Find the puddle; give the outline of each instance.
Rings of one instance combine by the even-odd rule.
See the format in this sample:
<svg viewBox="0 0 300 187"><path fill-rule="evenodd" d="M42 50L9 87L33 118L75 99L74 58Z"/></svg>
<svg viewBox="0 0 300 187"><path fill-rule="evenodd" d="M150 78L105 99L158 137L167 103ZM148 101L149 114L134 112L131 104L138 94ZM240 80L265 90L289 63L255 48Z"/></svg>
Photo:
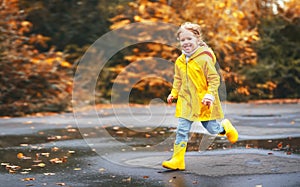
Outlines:
<svg viewBox="0 0 300 187"><path fill-rule="evenodd" d="M176 129L172 128L162 127L152 129L145 127L135 131L124 127L116 126L102 128L100 127L76 129L78 128L54 129L45 131L41 131L35 134L15 136L0 136L0 161L1 159L0 173L21 174L21 178L30 179L25 177L35 175L43 176L47 182L54 174L56 179L65 175L78 175L77 182L80 181L79 177L84 178L84 177L91 178L91 182L102 184L117 185L127 184L130 179L130 184L154 186L155 182L147 181L143 178L138 179L124 178L124 176L107 173L100 162L101 158L95 162L101 165L95 169L94 164L86 160L87 155L90 157L99 155L96 152L87 146L76 146L76 140L81 140L84 138L101 138L104 132L108 133L118 141L134 147L143 147L147 145L154 145L163 141L167 138L174 138L174 133ZM203 134L195 133L191 133L188 145L188 151L198 151L202 140L206 138L211 138L211 143L205 149L210 150L240 148L247 148L264 149L283 152L287 154L300 154L300 137L278 139L242 140L233 145L228 142L225 137L211 137ZM250 166L260 164L258 160L251 160L246 163ZM171 145L162 144L168 151ZM29 181L33 184L41 185L36 181ZM60 141L66 141L59 144ZM93 168L93 172L89 171Z"/></svg>
<svg viewBox="0 0 300 187"><path fill-rule="evenodd" d="M4 174L9 173L9 182L15 186L86 186L86 184L97 186L112 186L112 187L132 185L133 186L160 186L157 181L149 180L146 175L144 178L137 178L125 175L113 174L106 171L109 166L101 164L100 158L96 157L96 160L86 160L87 154L89 157L98 156L95 152L88 148L84 149L68 149L64 148L62 149L53 147L49 149L39 148L41 147L32 148L29 146L21 150L12 148L0 149L0 159L1 163L0 170L0 175L5 176ZM23 158L18 157L23 153Z"/></svg>
<svg viewBox="0 0 300 187"><path fill-rule="evenodd" d="M31 168L31 171L44 173L51 172L61 171L62 168L66 168L81 169L77 159L83 156L92 156L97 154L88 147L88 146L84 149L74 146L71 141L65 144L63 148L56 148L54 143L51 148L42 146L47 143L69 140L77 140L85 138L100 138L104 131L108 132L110 136L114 137L118 141L127 144L132 147L144 147L148 145L155 145L165 140L166 138L173 137L175 129L173 128L161 127L149 131L149 128L140 128L137 132L124 127L114 126L116 127L98 128L85 128L80 130L76 128L58 129L43 131L31 135L13 136L2 136L0 143L0 160L2 164L1 172L16 172L20 173L25 172L24 168ZM244 148L249 148L262 149L276 151L281 151L287 154L300 154L300 137L291 138L291 137L280 139L248 140L242 140L233 145L228 142L225 137L215 137L210 145L207 145L207 150L227 149L243 147ZM188 151L199 151L199 146L205 135L197 133L191 133L188 145ZM22 169L5 170L6 163L21 166ZM170 148L170 145L162 144L168 149Z"/></svg>
<svg viewBox="0 0 300 187"><path fill-rule="evenodd" d="M150 130L146 127L142 127L137 130L132 130L125 127L114 126L103 128L98 127L92 128L80 128L80 130L76 128L56 129L41 131L35 134L25 135L15 135L1 136L0 146L0 150L11 147L20 147L29 145L49 143L50 142L55 142L67 140L76 140L85 138L103 138L103 133L108 132L111 137L118 141L133 147L142 147L155 145L161 143L167 138L175 138L174 136L175 128L161 127ZM225 137L215 137L207 149L209 150L233 148L237 147L252 148L283 151L298 154L300 153L300 137L290 137L279 139L246 140L242 140L233 145L228 142ZM188 145L188 151L198 151L200 143L203 138L203 134L195 133L190 133L190 139Z"/></svg>

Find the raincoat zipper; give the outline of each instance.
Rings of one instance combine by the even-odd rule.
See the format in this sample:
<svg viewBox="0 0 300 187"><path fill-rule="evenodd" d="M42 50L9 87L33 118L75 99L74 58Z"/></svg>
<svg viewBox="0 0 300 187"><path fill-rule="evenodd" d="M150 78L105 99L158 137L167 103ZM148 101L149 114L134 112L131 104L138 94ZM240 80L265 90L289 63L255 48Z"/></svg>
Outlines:
<svg viewBox="0 0 300 187"><path fill-rule="evenodd" d="M186 88L189 95L190 102L187 103L191 106L192 106L192 97L189 89L189 85L188 70L188 64L190 57L186 57L186 83L187 81Z"/></svg>

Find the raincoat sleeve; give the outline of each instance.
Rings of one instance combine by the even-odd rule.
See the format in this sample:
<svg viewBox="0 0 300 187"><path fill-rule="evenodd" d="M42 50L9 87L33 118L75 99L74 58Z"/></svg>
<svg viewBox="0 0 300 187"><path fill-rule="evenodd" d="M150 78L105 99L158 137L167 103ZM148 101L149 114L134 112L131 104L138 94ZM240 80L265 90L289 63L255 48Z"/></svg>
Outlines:
<svg viewBox="0 0 300 187"><path fill-rule="evenodd" d="M205 97L209 97L208 98L212 96L214 101L214 97L218 94L218 90L220 83L220 77L215 67L215 63L212 60L212 59L207 58L207 60L205 66L205 74L207 79L207 83L208 87L207 94Z"/></svg>
<svg viewBox="0 0 300 187"><path fill-rule="evenodd" d="M181 84L181 80L180 71L178 66L175 62L175 72L173 84L173 87L171 91L171 95L175 98L178 98L178 93L180 89Z"/></svg>

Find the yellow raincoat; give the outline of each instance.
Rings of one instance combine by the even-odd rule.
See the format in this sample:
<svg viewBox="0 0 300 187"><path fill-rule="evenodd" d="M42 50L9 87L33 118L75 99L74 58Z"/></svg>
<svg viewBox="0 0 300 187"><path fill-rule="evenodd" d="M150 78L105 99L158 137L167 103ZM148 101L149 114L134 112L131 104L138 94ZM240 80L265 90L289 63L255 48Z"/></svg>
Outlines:
<svg viewBox="0 0 300 187"><path fill-rule="evenodd" d="M210 48L206 47L200 47L186 62L186 56L183 54L176 59L175 66L175 72L173 86L171 93L173 97L178 99L177 100L175 116L187 119L193 121L205 121L219 119L225 118L224 117L218 93L218 88L220 84L220 77L218 73L215 68L216 58L213 52ZM207 106L202 104L202 100L206 94L214 95L215 100L210 108Z"/></svg>

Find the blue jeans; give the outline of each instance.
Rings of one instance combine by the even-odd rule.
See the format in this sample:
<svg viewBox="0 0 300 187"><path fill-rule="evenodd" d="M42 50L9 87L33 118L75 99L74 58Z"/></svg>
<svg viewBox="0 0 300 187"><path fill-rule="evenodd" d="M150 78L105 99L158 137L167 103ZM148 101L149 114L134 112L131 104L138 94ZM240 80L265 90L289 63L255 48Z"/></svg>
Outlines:
<svg viewBox="0 0 300 187"><path fill-rule="evenodd" d="M188 120L183 118L179 118L178 123L178 127L177 127L175 144L179 144L181 142L188 142L189 134L193 121ZM206 128L207 131L212 134L218 134L224 131L224 129L220 123L219 123L215 120L211 120L209 121L201 121L202 124L204 128Z"/></svg>

